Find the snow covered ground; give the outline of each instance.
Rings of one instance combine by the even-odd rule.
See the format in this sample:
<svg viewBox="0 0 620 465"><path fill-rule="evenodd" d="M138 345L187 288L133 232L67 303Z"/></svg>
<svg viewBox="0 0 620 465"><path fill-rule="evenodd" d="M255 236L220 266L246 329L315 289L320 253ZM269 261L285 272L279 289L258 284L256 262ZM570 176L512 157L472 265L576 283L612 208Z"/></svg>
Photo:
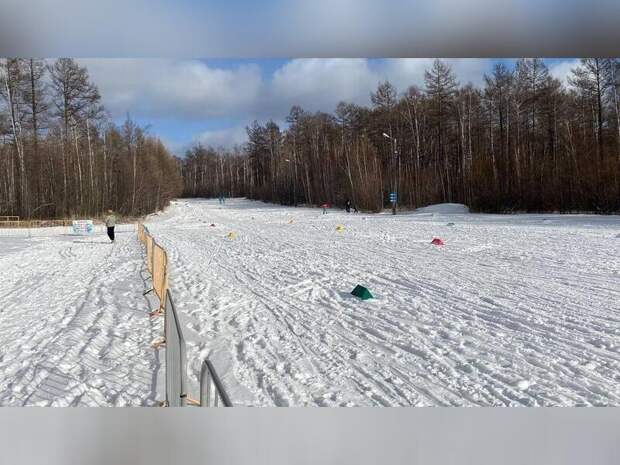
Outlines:
<svg viewBox="0 0 620 465"><path fill-rule="evenodd" d="M170 285L188 343L189 394L196 399L201 360L211 357L235 405L347 406L360 405L611 405L620 406L620 217L583 215L476 215L457 205L440 205L405 214L348 214L333 210L323 216L320 209L282 207L238 199L220 206L216 200L182 200L147 221L150 231L168 251L171 262ZM163 396L163 349L154 350L150 343L161 335L162 320L145 317L154 304L141 294L149 285L143 252L132 227L120 229L116 245L110 245L101 231L93 237L73 237L60 227L33 231L7 230L0 231L0 406L41 405L155 405ZM364 302L349 294L357 283L368 287L375 298ZM435 236L445 240L443 248L429 244Z"/></svg>
<svg viewBox="0 0 620 465"><path fill-rule="evenodd" d="M49 405L54 406L155 405L157 397L156 375L159 367L159 356L149 344L161 334L161 324L150 320L146 315L150 308L149 304L142 296L147 276L143 256L132 225L118 225L116 242L113 246L101 231L90 238L68 235L68 228L45 228L34 230L30 239L27 230L3 230L0 234L0 343L0 406Z"/></svg>
<svg viewBox="0 0 620 465"><path fill-rule="evenodd" d="M462 206L436 206L411 214L348 214L334 210L323 216L319 209L289 208L242 200L231 200L221 207L216 200L176 201L165 213L152 216L146 224L171 258L170 284L188 342L190 393L196 394L200 363L207 354L214 362L235 405L326 406L380 405L484 405L527 406L620 405L620 217L583 215L469 215ZM364 302L349 294L357 283L368 287L375 298ZM429 244L435 236L445 240L443 248ZM125 271L137 271L137 263Z"/></svg>

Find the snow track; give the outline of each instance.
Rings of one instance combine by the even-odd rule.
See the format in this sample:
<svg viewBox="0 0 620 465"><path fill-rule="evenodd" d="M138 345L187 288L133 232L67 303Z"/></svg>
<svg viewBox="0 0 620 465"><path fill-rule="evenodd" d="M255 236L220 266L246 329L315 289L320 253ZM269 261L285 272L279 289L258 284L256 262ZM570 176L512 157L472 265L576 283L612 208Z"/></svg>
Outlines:
<svg viewBox="0 0 620 465"><path fill-rule="evenodd" d="M170 282L186 333L191 391L196 392L201 359L211 356L235 404L296 406L305 405L347 406L352 405L505 405L509 406L572 405L620 405L620 247L618 218L577 215L473 215L452 206L449 213L427 209L422 214L370 215L333 212L323 216L318 209L288 208L235 199L220 207L217 201L192 200L176 202L166 213L152 217L147 226L168 252L171 261ZM357 283L367 286L376 298L365 302L348 294ZM446 240L444 248L430 245L433 236ZM225 239L229 231L237 232L234 240ZM338 223L345 226L344 233L334 231Z"/></svg>
<svg viewBox="0 0 620 465"><path fill-rule="evenodd" d="M160 334L160 328L146 316L149 304L141 295L145 287L144 258L134 232L120 232L113 246L105 236L83 237L55 234L31 239L0 237L0 269L4 270L0 288L0 341L0 406L40 405L63 406L95 406L154 405L156 398L156 378L159 362L149 343Z"/></svg>

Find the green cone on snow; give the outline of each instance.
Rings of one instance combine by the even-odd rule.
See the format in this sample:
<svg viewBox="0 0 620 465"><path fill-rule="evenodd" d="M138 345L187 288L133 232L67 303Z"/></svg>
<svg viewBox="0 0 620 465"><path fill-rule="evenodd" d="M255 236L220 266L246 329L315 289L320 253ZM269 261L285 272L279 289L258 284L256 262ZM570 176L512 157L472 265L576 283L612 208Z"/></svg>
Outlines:
<svg viewBox="0 0 620 465"><path fill-rule="evenodd" d="M358 285L352 290L351 294L360 298L363 300L367 300L373 298L372 294L370 292L366 287L359 285Z"/></svg>

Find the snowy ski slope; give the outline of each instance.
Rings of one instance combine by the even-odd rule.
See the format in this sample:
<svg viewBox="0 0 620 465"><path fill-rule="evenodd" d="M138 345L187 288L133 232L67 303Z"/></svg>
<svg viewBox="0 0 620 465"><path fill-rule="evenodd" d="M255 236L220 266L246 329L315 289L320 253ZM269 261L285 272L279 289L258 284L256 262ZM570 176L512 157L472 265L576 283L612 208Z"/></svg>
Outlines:
<svg viewBox="0 0 620 465"><path fill-rule="evenodd" d="M404 215L371 215L275 206L246 200L230 200L221 208L216 200L176 201L165 213L149 217L148 228L167 249L171 260L171 286L189 345L190 394L197 395L200 363L207 355L212 359L236 405L420 405L620 405L620 218L583 215L473 215L456 205L437 206ZM161 320L145 317L152 305L141 294L148 285L143 253L133 231L121 229L114 246L104 236L78 237L50 228L29 236L22 231L4 231L0 238L0 406L41 405L67 406L104 405L153 405L163 396L159 355L149 344L161 335ZM357 283L367 286L376 298L363 302L349 294ZM444 248L429 245L433 236L445 240Z"/></svg>
<svg viewBox="0 0 620 465"><path fill-rule="evenodd" d="M70 236L67 228L44 228L35 230L31 239L25 230L5 230L0 237L0 368L0 406L103 406L156 405L156 376L159 366L158 355L150 346L151 341L161 334L160 323L148 319L149 303L141 296L145 286L144 259L132 226L118 225L116 242L113 246L102 232L92 237Z"/></svg>
<svg viewBox="0 0 620 465"><path fill-rule="evenodd" d="M149 218L149 229L168 251L171 262L171 286L189 345L190 392L196 392L201 359L211 356L234 403L243 405L322 406L472 405L533 406L620 405L620 218L585 215L468 215L461 206L440 206L398 216L355 214L333 211L324 216L319 209L289 208L242 200L229 200L222 208L216 200L176 201L165 213ZM349 294L357 283L368 287L376 298L363 302ZM443 248L430 244L434 236L445 240ZM336 231L337 224L346 227L342 234ZM229 232L237 233L234 239L225 238Z"/></svg>

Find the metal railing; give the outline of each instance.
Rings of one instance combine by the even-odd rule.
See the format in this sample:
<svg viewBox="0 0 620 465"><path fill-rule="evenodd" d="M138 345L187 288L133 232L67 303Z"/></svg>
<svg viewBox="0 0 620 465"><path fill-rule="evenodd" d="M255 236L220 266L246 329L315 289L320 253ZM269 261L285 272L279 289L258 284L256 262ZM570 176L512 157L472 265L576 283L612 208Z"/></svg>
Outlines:
<svg viewBox="0 0 620 465"><path fill-rule="evenodd" d="M213 365L210 360L206 359L202 362L200 381L200 407L218 407L221 401L222 407L232 407L232 404ZM214 388L212 393L212 387Z"/></svg>
<svg viewBox="0 0 620 465"><path fill-rule="evenodd" d="M187 402L186 384L186 349L185 342L178 317L169 291L167 291L165 302L165 363L166 405L170 407L180 407L185 406Z"/></svg>

